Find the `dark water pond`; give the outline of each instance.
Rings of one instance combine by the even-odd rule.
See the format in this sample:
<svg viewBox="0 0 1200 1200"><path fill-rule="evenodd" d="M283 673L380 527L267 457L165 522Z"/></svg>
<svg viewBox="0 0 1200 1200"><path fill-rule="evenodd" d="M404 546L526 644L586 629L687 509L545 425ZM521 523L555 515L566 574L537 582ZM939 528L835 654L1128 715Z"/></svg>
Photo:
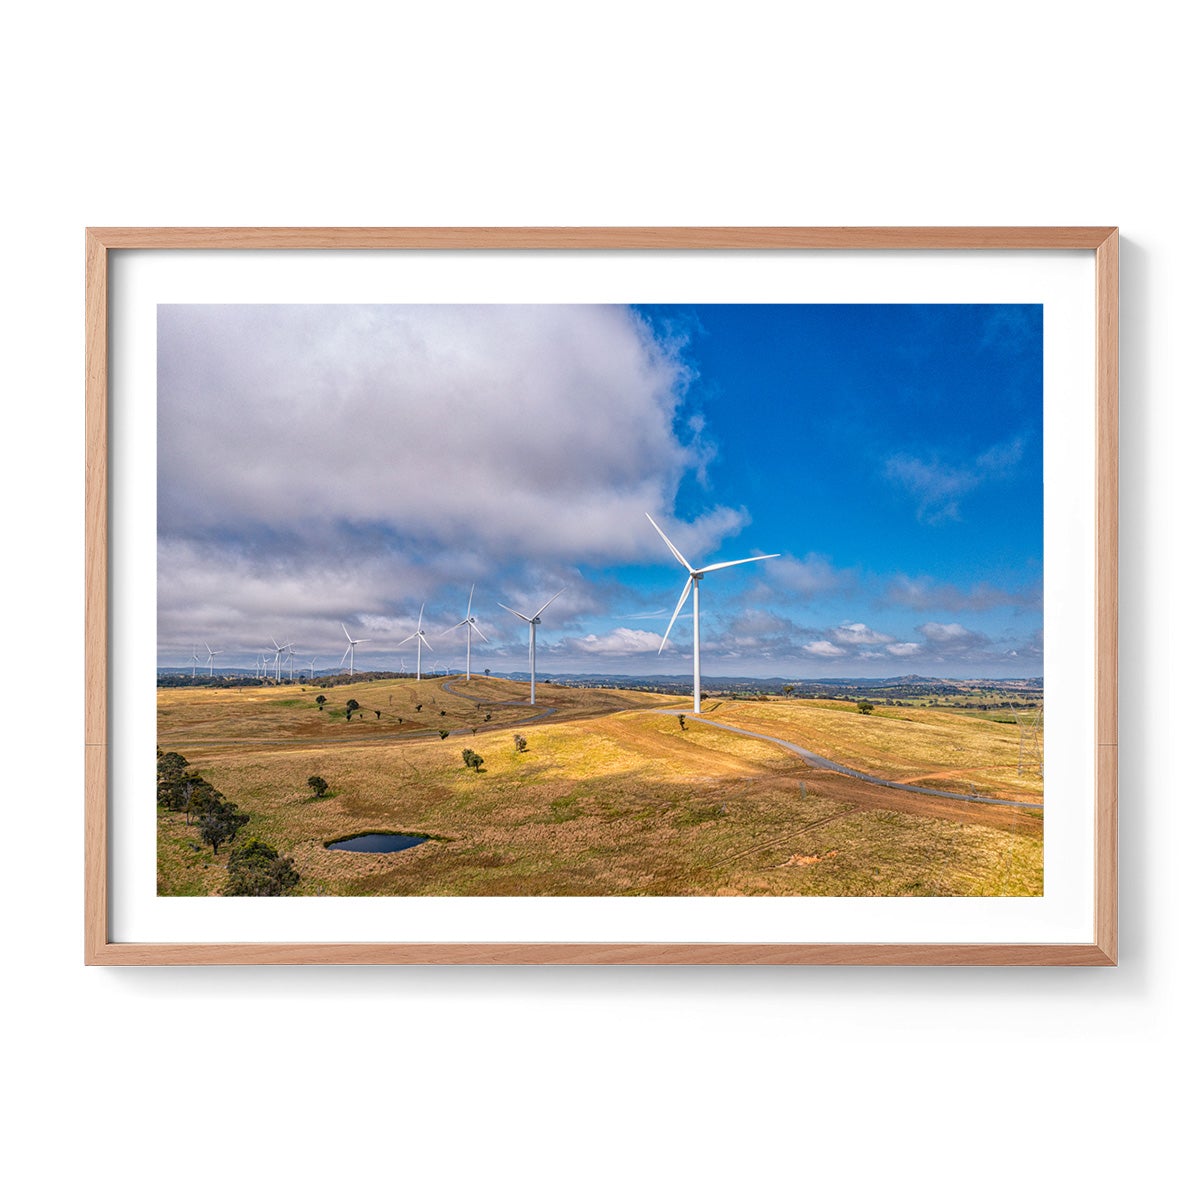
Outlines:
<svg viewBox="0 0 1200 1200"><path fill-rule="evenodd" d="M369 853L391 853L407 849L422 844L428 838L401 834L369 833L329 843L327 849Z"/></svg>

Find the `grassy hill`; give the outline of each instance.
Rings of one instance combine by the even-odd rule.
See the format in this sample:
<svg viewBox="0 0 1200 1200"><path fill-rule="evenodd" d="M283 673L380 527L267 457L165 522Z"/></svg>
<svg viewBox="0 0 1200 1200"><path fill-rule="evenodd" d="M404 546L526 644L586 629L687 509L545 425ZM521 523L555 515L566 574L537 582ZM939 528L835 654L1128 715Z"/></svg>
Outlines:
<svg viewBox="0 0 1200 1200"><path fill-rule="evenodd" d="M661 708L679 706L679 697L539 684L537 708L529 708L527 685L509 680L458 677L422 681L387 679L322 688L316 683L243 692L180 688L159 691L159 746L179 753L252 818L243 835L263 838L296 860L303 894L345 895L1031 895L1042 888L1041 813L904 794L815 769L771 743L691 722L684 728ZM1017 730L972 715L896 708L863 716L849 704L781 699L769 702L708 702L714 719L793 741L839 762L889 778L1040 801L1040 779L1015 775ZM216 894L224 882L227 846L215 858L178 813L159 818L159 889L161 894ZM325 849L329 840L369 831L420 832L435 839L397 855L365 855ZM314 773L330 781L330 794L316 801L305 783ZM466 746L485 759L478 773L462 763ZM513 733L526 737L529 749L518 752ZM346 721L346 701L360 704Z"/></svg>

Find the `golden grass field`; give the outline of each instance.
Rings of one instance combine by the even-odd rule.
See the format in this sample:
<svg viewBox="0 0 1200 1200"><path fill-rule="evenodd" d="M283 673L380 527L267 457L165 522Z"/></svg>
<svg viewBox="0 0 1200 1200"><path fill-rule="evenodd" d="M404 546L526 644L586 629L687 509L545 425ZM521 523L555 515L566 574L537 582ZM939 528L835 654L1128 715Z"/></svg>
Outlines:
<svg viewBox="0 0 1200 1200"><path fill-rule="evenodd" d="M159 689L159 748L177 752L252 818L240 837L258 836L292 857L301 876L299 895L818 895L822 896L1039 895L1042 889L1042 813L903 793L816 769L771 743L675 718L657 709L689 707L689 698L539 684L537 708L502 703L528 697L528 685L505 680L453 677L448 680L373 680L330 688L311 683L252 689ZM825 757L888 779L1040 803L1041 779L1016 775L1018 729L968 714L895 707L864 715L839 701L707 701L705 716L795 742ZM217 895L224 883L228 844L214 857L181 813L159 813L159 892L165 895ZM395 855L326 850L325 842L369 831L421 833L434 839ZM315 800L305 782L314 773L330 782L330 794ZM465 746L484 756L478 773L462 763ZM362 707L347 722L345 704L352 696ZM513 732L528 738L528 751L517 753ZM540 721L521 721L550 707L558 710ZM329 698L322 714L314 702L318 693ZM481 702L446 692L444 682Z"/></svg>

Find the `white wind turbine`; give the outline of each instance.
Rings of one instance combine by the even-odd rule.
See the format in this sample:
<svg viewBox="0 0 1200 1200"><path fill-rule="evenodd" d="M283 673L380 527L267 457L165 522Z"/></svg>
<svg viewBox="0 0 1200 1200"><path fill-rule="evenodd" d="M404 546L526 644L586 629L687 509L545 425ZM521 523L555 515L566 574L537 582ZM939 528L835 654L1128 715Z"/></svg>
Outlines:
<svg viewBox="0 0 1200 1200"><path fill-rule="evenodd" d="M277 683L280 681L280 671L282 658L287 652L289 648L287 645L281 645L272 637L273 646L275 651L274 658L275 679Z"/></svg>
<svg viewBox="0 0 1200 1200"><path fill-rule="evenodd" d="M473 598L474 585L472 585L469 596L466 618L443 632L447 634L460 627L466 626L467 636L466 679L470 680L470 669L471 641L472 631L485 641L489 640L477 626L475 617L471 615L471 605Z"/></svg>
<svg viewBox="0 0 1200 1200"><path fill-rule="evenodd" d="M194 680L196 676L197 665L199 661L199 657L196 646L193 645L191 657L192 669L192 679Z"/></svg>
<svg viewBox="0 0 1200 1200"><path fill-rule="evenodd" d="M350 676L352 677L354 673L354 649L356 645L369 641L371 639L352 639L343 623L341 626L349 644L343 655L340 665L344 664L348 655L350 660Z"/></svg>
<svg viewBox="0 0 1200 1200"><path fill-rule="evenodd" d="M214 660L221 652L220 650L214 650L205 642L205 646L208 653L208 658L207 663L209 676L212 677Z"/></svg>
<svg viewBox="0 0 1200 1200"><path fill-rule="evenodd" d="M421 681L421 648L423 643L427 648L432 649L425 637L425 633L422 627L424 606L422 603L415 632L399 642L399 647L415 639L417 643L417 665L416 680Z"/></svg>
<svg viewBox="0 0 1200 1200"><path fill-rule="evenodd" d="M498 605L529 624L530 702L531 706L535 704L536 666L536 627L541 624L540 615L566 588L564 587L541 606L531 617L527 616L501 603Z"/></svg>
<svg viewBox="0 0 1200 1200"><path fill-rule="evenodd" d="M700 714L700 684L699 583L706 573L732 566L781 556L777 554L761 555L745 559L713 564L699 568L693 568L658 526L647 512L648 519L662 538L674 556L689 574L659 649L659 655L665 646L671 629L683 606L690 590L693 598L694 712Z"/></svg>
<svg viewBox="0 0 1200 1200"><path fill-rule="evenodd" d="M317 660L315 656L310 662L310 682L313 680L315 672L315 664Z"/></svg>

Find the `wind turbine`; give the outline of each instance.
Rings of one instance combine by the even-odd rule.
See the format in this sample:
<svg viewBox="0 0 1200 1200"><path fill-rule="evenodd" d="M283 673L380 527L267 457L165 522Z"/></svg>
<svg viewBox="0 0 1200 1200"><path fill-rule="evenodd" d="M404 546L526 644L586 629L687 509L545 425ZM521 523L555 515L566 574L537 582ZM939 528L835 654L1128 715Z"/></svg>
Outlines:
<svg viewBox="0 0 1200 1200"><path fill-rule="evenodd" d="M471 614L471 604L473 599L474 583L470 591L466 617L446 631L447 634L460 627L466 626L467 632L466 678L469 682L470 676L471 635L473 631L485 641L489 641L478 627L475 619Z"/></svg>
<svg viewBox="0 0 1200 1200"><path fill-rule="evenodd" d="M670 631L684 604L690 590L693 601L694 713L700 714L700 650L699 583L706 573L733 566L781 556L777 554L756 556L745 559L713 564L699 568L693 568L649 515L645 514L677 560L688 571L689 575L667 629L658 653L665 647Z"/></svg>
<svg viewBox="0 0 1200 1200"><path fill-rule="evenodd" d="M207 663L209 670L209 677L212 677L213 673L213 666L216 656L222 652L218 650L214 650L205 642L206 649L208 652L208 658Z"/></svg>
<svg viewBox="0 0 1200 1200"><path fill-rule="evenodd" d="M285 644L281 646L273 637L272 640L275 651L274 659L275 675L275 679L277 683L280 681L280 670L282 657L287 653L289 646Z"/></svg>
<svg viewBox="0 0 1200 1200"><path fill-rule="evenodd" d="M310 682L313 680L315 672L315 666L316 658L314 657L310 662Z"/></svg>
<svg viewBox="0 0 1200 1200"><path fill-rule="evenodd" d="M289 681L294 681L294 670L295 648L293 643L288 642L286 649L288 659L289 671Z"/></svg>
<svg viewBox="0 0 1200 1200"><path fill-rule="evenodd" d="M416 681L421 681L421 648L423 643L427 648L433 649L426 640L422 626L424 605L422 603L415 632L399 642L399 647L415 639L417 643L417 666Z"/></svg>
<svg viewBox="0 0 1200 1200"><path fill-rule="evenodd" d="M199 661L199 657L195 645L193 645L191 657L192 667L192 679L194 680L196 676L197 665Z"/></svg>
<svg viewBox="0 0 1200 1200"><path fill-rule="evenodd" d="M343 655L340 665L344 664L348 655L350 662L350 676L353 677L354 671L354 647L359 644L371 640L369 639L352 639L343 623L341 626L349 644Z"/></svg>
<svg viewBox="0 0 1200 1200"><path fill-rule="evenodd" d="M536 663L536 627L541 624L540 615L566 588L564 587L541 606L531 617L527 616L508 606L498 602L500 606L520 619L527 622L529 626L530 699L530 705L535 705Z"/></svg>

